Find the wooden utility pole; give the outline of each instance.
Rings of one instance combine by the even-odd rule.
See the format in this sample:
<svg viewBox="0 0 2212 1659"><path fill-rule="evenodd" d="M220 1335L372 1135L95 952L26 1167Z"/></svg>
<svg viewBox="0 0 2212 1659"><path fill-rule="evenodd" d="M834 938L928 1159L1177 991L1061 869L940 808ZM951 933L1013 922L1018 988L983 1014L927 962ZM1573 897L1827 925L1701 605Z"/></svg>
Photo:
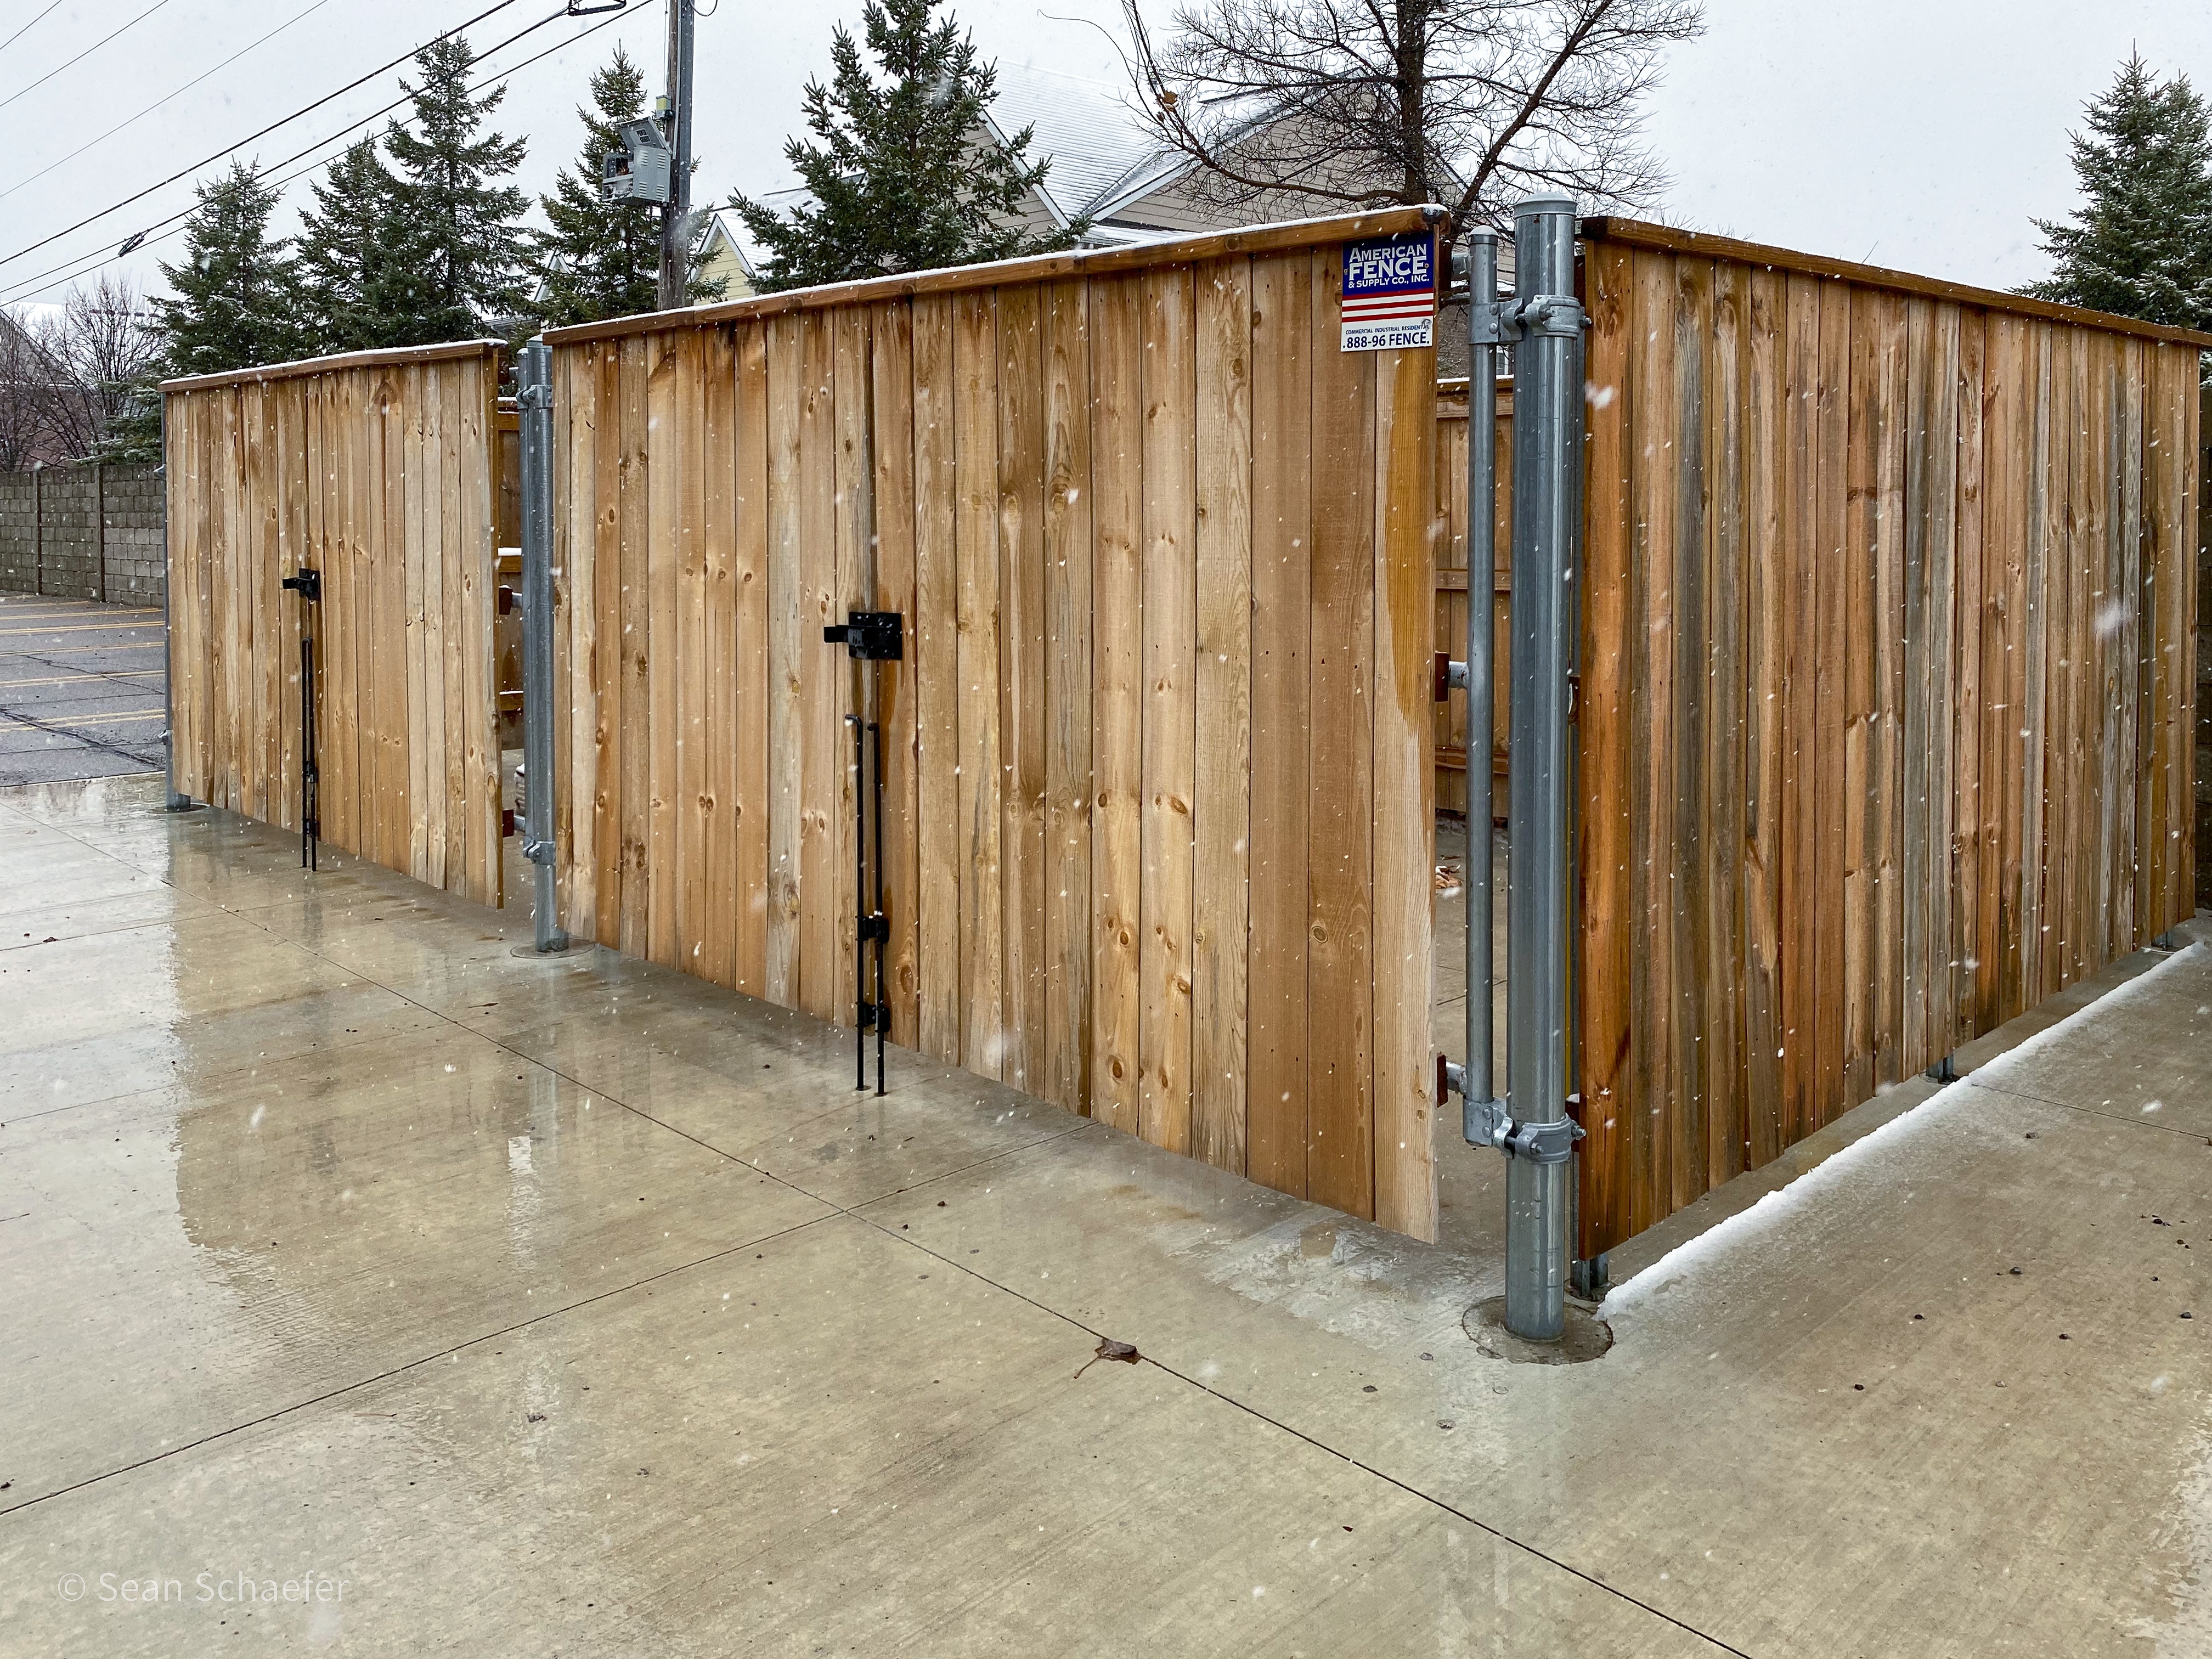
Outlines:
<svg viewBox="0 0 2212 1659"><path fill-rule="evenodd" d="M668 0L667 94L660 117L672 151L670 199L663 206L657 304L661 310L678 309L686 303L690 243L690 206L692 166L693 42L696 15L694 0Z"/></svg>

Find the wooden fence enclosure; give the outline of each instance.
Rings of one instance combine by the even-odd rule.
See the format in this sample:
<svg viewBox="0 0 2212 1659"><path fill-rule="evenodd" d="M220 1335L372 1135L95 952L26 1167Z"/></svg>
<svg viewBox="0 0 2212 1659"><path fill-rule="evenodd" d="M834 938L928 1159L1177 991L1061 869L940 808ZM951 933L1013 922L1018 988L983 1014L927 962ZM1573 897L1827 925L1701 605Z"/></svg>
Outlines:
<svg viewBox="0 0 2212 1659"><path fill-rule="evenodd" d="M1497 568L1468 571L1465 396L1439 398L1431 350L1346 354L1339 344L1342 244L1422 226L1408 210L804 291L552 332L557 882L570 933L849 1027L855 1018L854 713L881 723L893 1040L1268 1185L1425 1238L1437 1231L1431 1016L1433 814L1465 805L1464 767L1503 763L1511 388L1502 389ZM1600 219L1585 222L1581 281L1591 319L1576 727L1578 806L1572 1067L1583 1099L1578 1253L1596 1255L2190 915L2201 336L1723 240ZM491 904L501 897L500 717L515 718L514 623L495 623L498 550L514 520L512 418L496 413L497 345L475 342L169 383L167 388L177 787L287 828L297 826L299 605L278 581L317 568L323 832L336 846ZM1433 652L1463 653L1466 608L1490 582L1499 597L1497 728L1469 738L1462 699L1431 702ZM906 647L867 705L862 671L821 631L861 608L901 612Z"/></svg>
<svg viewBox="0 0 2212 1659"><path fill-rule="evenodd" d="M1342 243L1423 226L1407 210L799 293L554 332L563 920L572 932L842 1024L853 1020L852 664L821 632L856 607L902 611L907 656L883 678L893 1038L1254 1179L1425 1238L1436 1229L1429 1020L1436 394L1432 350L1346 354L1338 344Z"/></svg>
<svg viewBox="0 0 2212 1659"><path fill-rule="evenodd" d="M487 341L330 358L165 383L174 782L182 793L289 830L300 828L301 707L299 674L302 602L279 584L305 565L322 573L322 600L304 611L317 642L320 827L331 846L489 905L502 902L500 756L495 728L493 439L500 343Z"/></svg>
<svg viewBox="0 0 2212 1659"><path fill-rule="evenodd" d="M1727 240L1602 219L1584 225L1589 386L1584 620L1581 645L1579 1048L1584 1107L1580 1253L1589 1256L1632 1235L2192 914L2190 785L2199 352L2212 338Z"/></svg>

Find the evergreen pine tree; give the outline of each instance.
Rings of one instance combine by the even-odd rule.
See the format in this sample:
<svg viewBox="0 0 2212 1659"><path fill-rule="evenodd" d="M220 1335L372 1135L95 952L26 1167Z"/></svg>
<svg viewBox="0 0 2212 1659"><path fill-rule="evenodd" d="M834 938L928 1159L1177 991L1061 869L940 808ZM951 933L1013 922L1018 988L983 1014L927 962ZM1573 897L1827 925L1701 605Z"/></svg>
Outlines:
<svg viewBox="0 0 2212 1659"><path fill-rule="evenodd" d="M471 337L506 320L526 302L520 283L526 198L520 188L495 182L514 172L524 156L525 143L477 131L505 98L503 85L471 98L466 82L475 56L463 37L456 35L427 46L415 58L422 77L419 87L402 83L413 98L413 111L406 123L392 123L385 146L396 168L392 200L397 228L384 243L415 276L414 301L404 312L390 313L393 335L377 343L385 345L427 343Z"/></svg>
<svg viewBox="0 0 2212 1659"><path fill-rule="evenodd" d="M600 200L601 156L619 145L616 129L641 116L646 104L645 76L619 46L611 64L592 75L589 86L592 106L577 108L587 136L575 167L558 173L553 194L539 198L551 230L536 234L532 264L544 284L537 307L547 326L566 326L655 309L661 216L652 205ZM705 233L703 222L693 242L689 296L694 303L721 297L725 283L700 278L696 270Z"/></svg>
<svg viewBox="0 0 2212 1659"><path fill-rule="evenodd" d="M163 460L162 425L162 398L156 381L150 378L132 385L130 396L109 423L99 442L87 459L104 465L157 465Z"/></svg>
<svg viewBox="0 0 2212 1659"><path fill-rule="evenodd" d="M2035 297L2192 329L2212 329L2212 112L2183 75L2160 84L2140 56L2130 56L2107 93L2087 106L2087 132L2070 135L2072 161L2084 198L2068 222L2035 221L2055 265L2053 276L2025 290Z"/></svg>
<svg viewBox="0 0 2212 1659"><path fill-rule="evenodd" d="M761 287L774 289L1017 257L1069 247L1085 226L1040 234L1024 228L1019 218L1027 194L1044 181L1050 161L1030 162L1030 128L1012 135L1005 146L973 141L995 93L995 71L951 17L933 22L933 0L867 0L863 14L866 47L885 75L880 83L863 62L860 46L841 24L833 36L831 85L809 81L802 106L817 143L790 139L784 152L812 198L783 215L739 193L730 199L766 252Z"/></svg>
<svg viewBox="0 0 2212 1659"><path fill-rule="evenodd" d="M427 279L412 246L414 227L402 211L398 185L379 155L374 137L364 137L346 149L324 179L311 185L315 205L304 215L297 256L307 312L306 325L319 351L326 353L373 349L407 342L413 337L412 315L426 301Z"/></svg>
<svg viewBox="0 0 2212 1659"><path fill-rule="evenodd" d="M182 264L160 266L173 294L152 300L155 327L161 337L163 371L172 376L217 373L287 360L298 355L303 342L298 326L298 284L289 239L270 240L267 228L278 196L252 165L234 162L226 177L197 187L198 203L185 225L187 258Z"/></svg>

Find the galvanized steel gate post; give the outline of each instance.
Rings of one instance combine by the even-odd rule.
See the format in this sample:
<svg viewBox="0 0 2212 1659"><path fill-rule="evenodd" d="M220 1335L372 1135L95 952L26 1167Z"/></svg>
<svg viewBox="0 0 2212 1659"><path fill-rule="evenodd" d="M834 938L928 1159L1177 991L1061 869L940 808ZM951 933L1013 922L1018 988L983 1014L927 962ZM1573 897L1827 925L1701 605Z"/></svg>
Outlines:
<svg viewBox="0 0 2212 1659"><path fill-rule="evenodd" d="M1555 1340L1564 1331L1574 1192L1573 1144L1582 1132L1569 1116L1571 787L1570 702L1579 615L1583 410L1583 309L1574 295L1575 203L1571 197L1537 196L1521 202L1515 213L1515 297L1496 301L1496 236L1486 229L1470 235L1469 590L1468 658L1453 677L1468 689L1468 791L1467 1064L1444 1067L1447 1085L1462 1095L1465 1139L1508 1156L1505 1324L1513 1334L1532 1340ZM1492 1099L1492 892L1488 848L1494 611L1495 350L1516 344L1512 510L1512 679L1509 756L1508 1093Z"/></svg>
<svg viewBox="0 0 2212 1659"><path fill-rule="evenodd" d="M534 950L541 954L565 951L569 942L556 920L552 645L553 618L551 459L552 421L550 347L535 337L520 353L518 376L521 508L524 726L523 854L534 865Z"/></svg>

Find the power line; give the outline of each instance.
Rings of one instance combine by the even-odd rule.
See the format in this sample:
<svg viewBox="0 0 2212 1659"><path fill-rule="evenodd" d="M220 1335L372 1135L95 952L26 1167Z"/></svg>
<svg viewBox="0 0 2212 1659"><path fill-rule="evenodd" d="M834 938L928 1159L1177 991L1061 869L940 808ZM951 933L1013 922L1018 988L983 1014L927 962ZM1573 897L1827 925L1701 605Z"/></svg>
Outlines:
<svg viewBox="0 0 2212 1659"><path fill-rule="evenodd" d="M3 50L58 8L63 0L52 0L46 9L18 28L4 40L0 40L0 50Z"/></svg>
<svg viewBox="0 0 2212 1659"><path fill-rule="evenodd" d="M14 304L71 281L119 258L118 251L104 251L90 257L78 255L16 283L0 296L0 305ZM641 10L615 12L606 19L507 69L479 76L467 89L473 92L489 82L510 76L609 27L649 13ZM410 100L404 97L270 166L272 172L337 142ZM146 228L134 240L133 252L173 238L195 209L185 208ZM487 58L526 35L569 14L565 12L551 15L485 51ZM270 182L277 191L329 162L325 156Z"/></svg>
<svg viewBox="0 0 2212 1659"><path fill-rule="evenodd" d="M1 200L70 161L204 81L326 4L330 0L314 0L304 9L198 76L48 166L0 191Z"/></svg>
<svg viewBox="0 0 2212 1659"><path fill-rule="evenodd" d="M75 64L169 3L169 0L155 0L152 5L75 56L5 99L0 99L0 108L3 108Z"/></svg>
<svg viewBox="0 0 2212 1659"><path fill-rule="evenodd" d="M0 265L5 265L115 212L234 152L410 60L428 46L459 33L514 3L517 0L498 0L486 10L284 117L139 191L93 214L70 226L0 258Z"/></svg>

